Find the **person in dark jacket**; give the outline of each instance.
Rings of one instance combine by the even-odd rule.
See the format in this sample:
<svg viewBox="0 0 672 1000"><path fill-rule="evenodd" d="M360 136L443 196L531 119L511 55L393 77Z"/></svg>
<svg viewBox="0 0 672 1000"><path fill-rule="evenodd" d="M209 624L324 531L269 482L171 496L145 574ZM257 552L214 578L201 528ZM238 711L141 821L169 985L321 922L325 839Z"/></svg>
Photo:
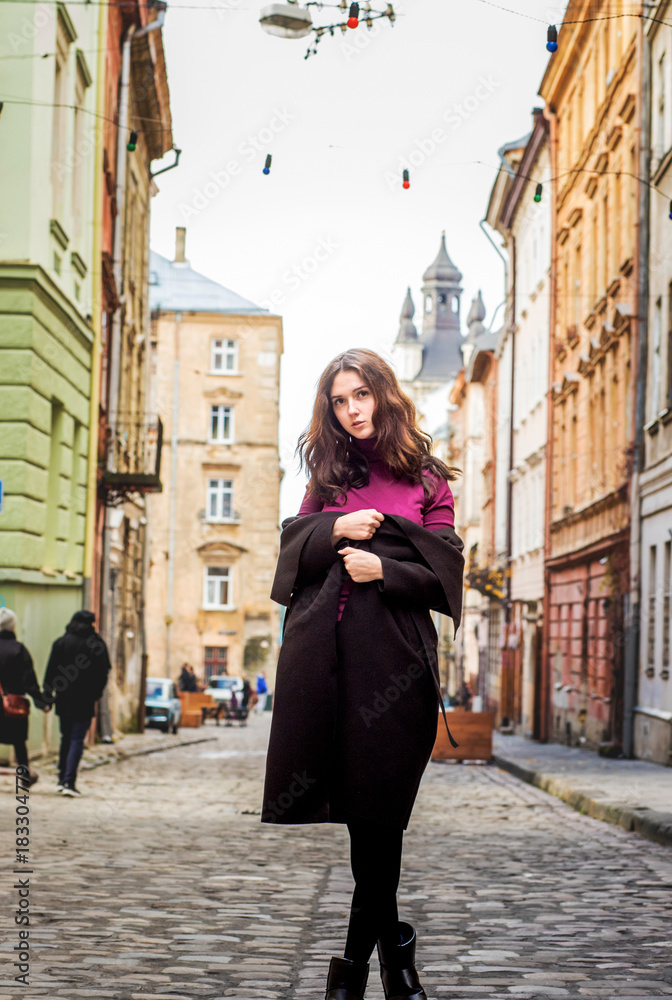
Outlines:
<svg viewBox="0 0 672 1000"><path fill-rule="evenodd" d="M180 675L178 679L178 687L183 692L198 692L198 686L197 681L193 667L189 663L184 663L182 667Z"/></svg>
<svg viewBox="0 0 672 1000"><path fill-rule="evenodd" d="M390 366L374 352L357 349L342 353L329 364L320 378L310 426L299 438L299 453L311 477L298 515L284 519L271 598L287 607L277 671L261 818L263 823L345 823L349 831L351 866L355 884L343 957L330 960L325 1000L362 1000L369 972L369 959L376 945L387 1000L427 1000L415 967L416 930L398 918L396 895L400 877L403 835L436 737L441 698L438 671L437 634L430 611L450 616L458 628L461 613L464 544L454 531L454 502L448 483L458 473L430 453L431 438L417 427L414 404L402 391Z"/></svg>
<svg viewBox="0 0 672 1000"><path fill-rule="evenodd" d="M57 790L69 798L80 794L76 786L77 771L83 750L84 740L95 711L95 705L104 691L111 666L106 644L94 628L95 615L86 609L74 614L63 635L53 643L44 681L44 696L54 702L60 723L61 735L58 768L59 772Z"/></svg>
<svg viewBox="0 0 672 1000"><path fill-rule="evenodd" d="M44 711L49 711L50 706L44 699L35 674L32 659L26 647L16 639L17 618L14 612L7 608L0 608L0 685L4 694L30 695L36 707ZM0 699L0 743L13 746L17 764L29 768L26 743L28 730L28 715L20 716L6 716ZM39 778L35 772L29 771L29 785L34 784Z"/></svg>

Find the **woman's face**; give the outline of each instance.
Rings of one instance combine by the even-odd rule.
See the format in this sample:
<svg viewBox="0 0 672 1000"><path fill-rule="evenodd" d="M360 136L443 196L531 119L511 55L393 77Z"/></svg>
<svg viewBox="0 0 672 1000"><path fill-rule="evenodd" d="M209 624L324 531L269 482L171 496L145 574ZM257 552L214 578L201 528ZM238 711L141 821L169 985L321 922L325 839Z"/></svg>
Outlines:
<svg viewBox="0 0 672 1000"><path fill-rule="evenodd" d="M375 407L374 397L370 389L358 373L354 371L344 371L338 373L333 381L330 394L332 408L337 419L347 433L358 439L367 439L376 433L372 420Z"/></svg>

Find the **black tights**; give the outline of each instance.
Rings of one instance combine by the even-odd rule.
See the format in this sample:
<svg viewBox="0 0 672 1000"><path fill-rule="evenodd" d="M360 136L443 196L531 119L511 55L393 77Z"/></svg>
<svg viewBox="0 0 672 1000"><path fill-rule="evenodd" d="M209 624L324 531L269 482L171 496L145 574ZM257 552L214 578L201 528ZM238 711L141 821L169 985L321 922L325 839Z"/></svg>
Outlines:
<svg viewBox="0 0 672 1000"><path fill-rule="evenodd" d="M398 918L396 895L400 876L403 834L402 828L381 825L358 819L347 822L351 843L351 866L355 883L344 957L356 962L367 963L379 937L396 941Z"/></svg>

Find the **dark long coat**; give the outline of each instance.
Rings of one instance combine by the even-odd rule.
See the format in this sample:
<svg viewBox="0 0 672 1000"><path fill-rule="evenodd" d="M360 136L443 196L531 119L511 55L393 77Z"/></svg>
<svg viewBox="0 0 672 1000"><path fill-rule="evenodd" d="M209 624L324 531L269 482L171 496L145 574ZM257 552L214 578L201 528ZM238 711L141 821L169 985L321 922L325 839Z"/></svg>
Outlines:
<svg viewBox="0 0 672 1000"><path fill-rule="evenodd" d="M348 576L342 557L331 541L331 530L339 512L322 512L289 518L283 521L280 552L271 598L288 606L278 664L261 822L278 823L344 822L351 816L406 827L436 736L440 697L436 631L429 609L448 615L459 625L462 606L463 544L452 528L431 531L402 516L387 514L370 541L342 542L370 550L381 558L384 579L353 585L340 622L336 623L341 585Z"/></svg>
<svg viewBox="0 0 672 1000"><path fill-rule="evenodd" d="M45 698L51 703L55 702L55 710L60 717L75 721L87 721L93 717L96 703L103 694L111 667L107 648L104 641L91 625L94 615L89 612L83 611L75 614L66 628L66 633L53 643L45 674L44 685Z"/></svg>
<svg viewBox="0 0 672 1000"><path fill-rule="evenodd" d="M32 658L26 647L18 641L13 631L4 630L0 632L0 684L5 694L29 695L38 708L43 707L44 701L34 670ZM13 745L26 742L28 730L28 716L5 716L0 702L0 744Z"/></svg>

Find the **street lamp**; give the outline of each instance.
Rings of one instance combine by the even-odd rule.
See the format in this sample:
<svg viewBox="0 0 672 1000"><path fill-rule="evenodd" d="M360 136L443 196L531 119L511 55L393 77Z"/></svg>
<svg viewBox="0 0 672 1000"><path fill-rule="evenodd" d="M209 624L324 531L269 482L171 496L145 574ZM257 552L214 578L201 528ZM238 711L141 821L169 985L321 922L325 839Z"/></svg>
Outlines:
<svg viewBox="0 0 672 1000"><path fill-rule="evenodd" d="M364 24L368 30L372 29L374 20L385 18L394 24L396 17L392 3L388 3L385 10L372 10L371 0L365 0L362 4L345 0L329 3L324 0L303 0L304 6L300 6L297 0L287 0L287 3L273 3L263 8L258 21L265 32L276 37L295 39L314 33L313 47L309 47L305 57L316 54L318 44L325 33L334 36L337 29L346 34L348 29L356 30ZM334 23L313 25L309 7L316 7L321 11L324 7L338 10L341 18L346 14L348 18ZM405 176L405 187L411 186Z"/></svg>
<svg viewBox="0 0 672 1000"><path fill-rule="evenodd" d="M310 11L299 6L296 0L288 0L288 3L273 3L262 9L259 22L265 32L276 37L291 38L295 39L304 37L312 31L313 27Z"/></svg>

